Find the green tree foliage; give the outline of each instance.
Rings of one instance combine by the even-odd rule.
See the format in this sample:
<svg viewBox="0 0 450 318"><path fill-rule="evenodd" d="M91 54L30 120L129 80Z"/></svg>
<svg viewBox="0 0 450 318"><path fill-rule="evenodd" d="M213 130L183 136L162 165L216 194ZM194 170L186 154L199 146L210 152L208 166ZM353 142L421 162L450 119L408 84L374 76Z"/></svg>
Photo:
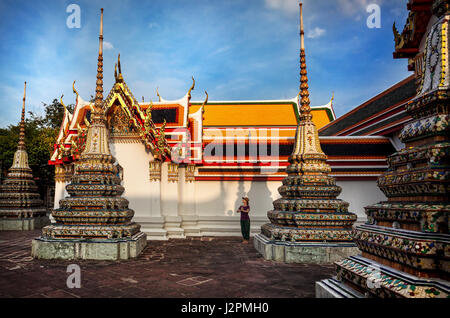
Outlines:
<svg viewBox="0 0 450 318"><path fill-rule="evenodd" d="M64 112L64 108L62 104L56 99L54 99L51 104L43 104L45 111L43 116L38 116L32 112L29 112L32 121L41 127L53 128L54 129L59 129L61 125L63 118ZM67 105L68 110L73 113L74 106L72 103L71 105Z"/></svg>
<svg viewBox="0 0 450 318"><path fill-rule="evenodd" d="M32 112L28 112L28 114L25 125L25 143L28 154L30 167L33 171L33 174L41 191L47 186L53 184L54 180L54 167L47 164L53 151L55 142L61 125L64 113L64 106L55 98L51 104L44 104L44 115L38 115ZM19 134L19 123L16 125L11 125L6 128L0 128L0 161L2 166L4 176L12 164L14 154L17 149ZM67 108L73 112L74 105L68 105Z"/></svg>

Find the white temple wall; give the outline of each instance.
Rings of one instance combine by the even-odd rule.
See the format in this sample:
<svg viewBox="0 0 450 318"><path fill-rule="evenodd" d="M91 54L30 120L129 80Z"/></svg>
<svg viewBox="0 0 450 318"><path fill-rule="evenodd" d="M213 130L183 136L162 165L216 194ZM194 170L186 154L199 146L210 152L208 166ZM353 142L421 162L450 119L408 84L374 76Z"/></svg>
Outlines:
<svg viewBox="0 0 450 318"><path fill-rule="evenodd" d="M349 204L349 211L357 214L358 219L356 223L358 224L365 223L367 220L364 207L383 201L388 199L378 187L376 181L372 180L367 180L365 181L337 181L337 185L341 186L342 190L341 194L338 198L348 202Z"/></svg>
<svg viewBox="0 0 450 318"><path fill-rule="evenodd" d="M196 204L196 192L195 181L191 182L185 182L185 173L186 167L180 167L179 176L178 189L179 196L178 209L182 222L180 226L183 228L185 236L201 236L201 232L198 226L198 220Z"/></svg>
<svg viewBox="0 0 450 318"><path fill-rule="evenodd" d="M185 182L185 168L180 168L179 172L178 193L179 199L178 203L178 207L179 215L196 215L196 192L195 181L191 182Z"/></svg>
<svg viewBox="0 0 450 318"><path fill-rule="evenodd" d="M66 185L66 183L62 181L59 181L55 182L55 191L54 204L54 208L57 209L59 208L59 201L69 194L67 192L65 189Z"/></svg>
<svg viewBox="0 0 450 318"><path fill-rule="evenodd" d="M59 207L59 203L61 199L62 199L69 195L68 194L65 188L67 184L66 182L62 181L56 181L55 184L54 206L54 209L58 209ZM52 215L50 214L49 218L52 224L56 222Z"/></svg>
<svg viewBox="0 0 450 318"><path fill-rule="evenodd" d="M242 203L242 196L248 196L250 200L250 207L251 229L252 233L259 233L261 225L268 222L267 212L273 208L272 202L279 197L277 189L282 183L277 181L195 181L196 204L198 219L198 226L202 235L225 236L233 235L240 236L240 216L235 212Z"/></svg>
<svg viewBox="0 0 450 318"><path fill-rule="evenodd" d="M112 154L123 169L123 179L122 184L125 189L123 196L130 201L129 207L134 210L136 216L142 216L146 217L154 215L159 216L159 211L153 211L152 206L152 193L151 188L155 185L150 183L149 176L149 161L152 160L152 156L146 152L141 143L110 143L110 149Z"/></svg>
<svg viewBox="0 0 450 318"><path fill-rule="evenodd" d="M168 163L163 163L161 167L161 211L164 216L178 216L178 181L168 181Z"/></svg>
<svg viewBox="0 0 450 318"><path fill-rule="evenodd" d="M171 164L166 162L161 165L161 212L164 218L164 228L167 232L168 238L185 238L184 229L181 227L182 219L179 213L179 206L180 202L179 197L179 180L175 181L169 179L169 165ZM180 169L178 172L178 180L180 175Z"/></svg>
<svg viewBox="0 0 450 318"><path fill-rule="evenodd" d="M110 142L110 149L112 154L123 169L123 178L122 185L126 188L123 197L129 200L129 207L134 210L135 214L133 220L141 225L141 230L147 234L148 238L152 240L167 240L167 232L164 228L164 218L161 212L161 188L159 180L150 182L149 173L149 162L153 160L152 154L146 152L141 142Z"/></svg>

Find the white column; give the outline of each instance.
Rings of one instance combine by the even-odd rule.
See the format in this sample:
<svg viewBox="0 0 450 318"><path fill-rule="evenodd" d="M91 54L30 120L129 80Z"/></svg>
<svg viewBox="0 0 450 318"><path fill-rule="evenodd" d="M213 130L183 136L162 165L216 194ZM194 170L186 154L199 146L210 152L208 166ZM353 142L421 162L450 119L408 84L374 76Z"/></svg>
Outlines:
<svg viewBox="0 0 450 318"><path fill-rule="evenodd" d="M188 167L182 167L179 172L180 177L178 185L179 187L179 214L182 218L182 222L181 226L183 229L186 236L201 236L200 229L198 225L198 215L196 214L195 185L195 181L191 180L186 180L186 174ZM191 167L188 168L195 169L193 165Z"/></svg>
<svg viewBox="0 0 450 318"><path fill-rule="evenodd" d="M139 220L139 222L142 226L141 231L146 232L148 240L168 240L167 231L164 227L164 218L162 214L161 207L161 172L160 163L153 160L149 162L149 175L147 176L149 180L148 193L150 200L150 217L148 218Z"/></svg>
<svg viewBox="0 0 450 318"><path fill-rule="evenodd" d="M181 223L182 219L179 215L178 210L179 191L178 187L179 177L179 169L177 174L173 173L178 169L178 165L166 162L162 164L161 171L161 211L165 221L164 228L167 230L168 238L183 238L185 237L183 229L181 227Z"/></svg>

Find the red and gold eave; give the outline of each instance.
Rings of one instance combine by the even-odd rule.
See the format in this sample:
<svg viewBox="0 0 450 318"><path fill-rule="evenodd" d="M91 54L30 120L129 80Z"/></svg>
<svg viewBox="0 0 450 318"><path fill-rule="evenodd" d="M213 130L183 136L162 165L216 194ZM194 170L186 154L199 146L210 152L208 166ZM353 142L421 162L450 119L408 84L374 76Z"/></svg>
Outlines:
<svg viewBox="0 0 450 318"><path fill-rule="evenodd" d="M144 126L148 108L151 107L152 120L151 124L155 131L149 138L154 145L158 144L158 134L163 126L168 147L172 148L181 147L183 162L200 165L204 164L203 155L205 130L215 128L222 129L245 128L252 127L256 129L279 128L289 128L294 135L297 123L299 110L297 97L290 100L262 101L250 101L200 102L191 102L190 94L192 87L185 96L178 100L172 101L167 101L161 98L158 102L147 103L143 102L138 103L122 78L116 83L103 103L108 121L118 107L123 109L140 136L144 143L146 142ZM76 101L73 114L65 111L63 122L49 164L56 165L67 163L77 160L81 152L77 145L78 134L87 128L87 120L88 114L93 104L85 101L81 98L74 88L76 95ZM323 126L335 119L332 100L326 105L312 108L317 127ZM164 160L170 160L170 156L166 156ZM67 151L63 154L60 150Z"/></svg>
<svg viewBox="0 0 450 318"><path fill-rule="evenodd" d="M409 14L405 26L400 34L394 23L393 29L395 40L395 51L393 54L394 58L414 58L419 52L419 47L422 39L427 30L427 27L432 15L431 8L433 4L433 0L409 0L407 4L407 9L409 10ZM409 70L412 71L413 65L410 64Z"/></svg>

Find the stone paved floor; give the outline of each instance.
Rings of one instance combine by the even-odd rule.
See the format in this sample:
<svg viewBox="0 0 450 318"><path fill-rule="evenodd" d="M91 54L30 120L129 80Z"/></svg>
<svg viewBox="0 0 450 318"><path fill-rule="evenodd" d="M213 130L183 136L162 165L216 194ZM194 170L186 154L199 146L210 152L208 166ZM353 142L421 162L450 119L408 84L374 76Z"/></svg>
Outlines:
<svg viewBox="0 0 450 318"><path fill-rule="evenodd" d="M150 240L145 250L138 258L133 260L108 262L104 261L64 261L34 260L30 255L32 239L40 235L40 231L0 231L0 297L169 297L180 298L215 297L257 298L262 297L314 297L314 281L333 276L334 266L291 264L282 264L264 260L256 251L251 244L243 245L239 238L201 238L160 242ZM73 263L81 266L81 289L66 288L67 266Z"/></svg>

